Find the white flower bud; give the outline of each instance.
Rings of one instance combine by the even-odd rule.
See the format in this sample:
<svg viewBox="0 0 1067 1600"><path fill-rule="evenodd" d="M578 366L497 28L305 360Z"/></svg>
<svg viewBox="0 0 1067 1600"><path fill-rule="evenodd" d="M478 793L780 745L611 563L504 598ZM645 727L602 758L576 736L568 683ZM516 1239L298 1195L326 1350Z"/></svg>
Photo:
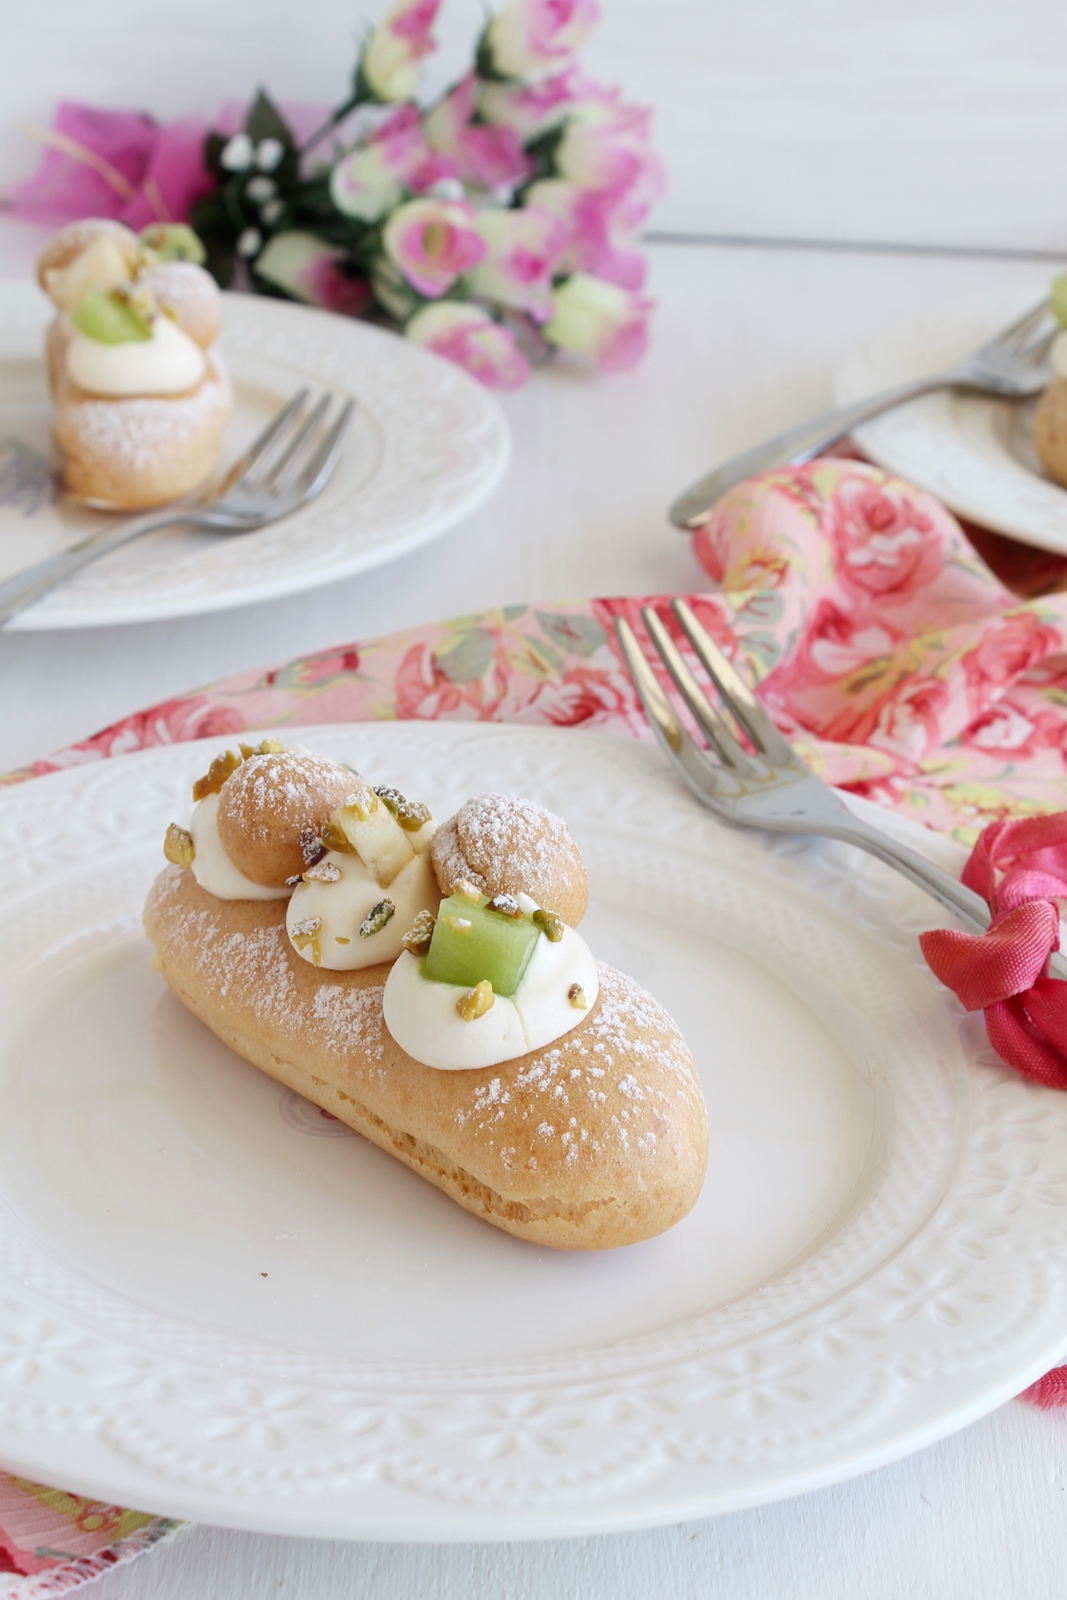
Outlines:
<svg viewBox="0 0 1067 1600"><path fill-rule="evenodd" d="M277 193L277 184L270 178L258 174L247 183L246 192L250 198L257 202L266 202L274 198Z"/></svg>
<svg viewBox="0 0 1067 1600"><path fill-rule="evenodd" d="M255 151L255 161L258 168L263 172L272 172L279 164L284 154L284 147L281 141L276 138L270 137L259 141Z"/></svg>
<svg viewBox="0 0 1067 1600"><path fill-rule="evenodd" d="M232 172L245 171L252 164L254 151L251 140L247 134L242 132L233 136L224 147L220 155L220 163L225 170Z"/></svg>
<svg viewBox="0 0 1067 1600"><path fill-rule="evenodd" d="M255 256L262 246L262 235L258 229L249 227L242 232L236 243L236 253L243 258Z"/></svg>

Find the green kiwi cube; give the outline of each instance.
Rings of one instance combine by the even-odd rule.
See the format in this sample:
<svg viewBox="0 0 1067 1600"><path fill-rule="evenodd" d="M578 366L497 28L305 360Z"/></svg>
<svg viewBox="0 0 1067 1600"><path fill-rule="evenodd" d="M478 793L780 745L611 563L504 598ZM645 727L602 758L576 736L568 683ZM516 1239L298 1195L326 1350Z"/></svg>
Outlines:
<svg viewBox="0 0 1067 1600"><path fill-rule="evenodd" d="M85 336L98 342L111 345L151 339L150 327L127 302L113 295L95 290L89 292L78 305L72 316L73 323Z"/></svg>
<svg viewBox="0 0 1067 1600"><path fill-rule="evenodd" d="M489 980L495 994L506 997L513 995L521 982L540 934L539 929L524 916L512 917L477 904L460 894L454 894L441 904L424 967L424 975L428 979L472 988L483 980Z"/></svg>

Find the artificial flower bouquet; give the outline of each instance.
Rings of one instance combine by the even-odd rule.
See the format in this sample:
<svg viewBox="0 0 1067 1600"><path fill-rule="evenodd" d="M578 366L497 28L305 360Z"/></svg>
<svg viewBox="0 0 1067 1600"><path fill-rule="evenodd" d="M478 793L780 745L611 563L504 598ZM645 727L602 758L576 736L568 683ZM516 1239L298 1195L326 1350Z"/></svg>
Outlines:
<svg viewBox="0 0 1067 1600"><path fill-rule="evenodd" d="M491 388L515 388L525 381L531 365L561 350L610 371L629 367L643 355L650 304L641 294L645 268L636 235L664 184L663 168L649 146L649 114L581 74L574 53L597 19L595 0L514 0L485 22L470 71L428 107L415 100L420 62L435 47L431 32L441 0L399 0L362 44L349 96L307 131L262 92L236 123L230 114L211 132L185 122L162 130L151 119L61 105L42 172L16 197L16 209L31 215L46 189L55 201L57 174L95 210L133 221L190 221L205 246L207 265L222 286L236 285L382 321L465 367ZM80 212L68 193L62 201L69 217ZM145 151L139 168L132 147Z"/></svg>

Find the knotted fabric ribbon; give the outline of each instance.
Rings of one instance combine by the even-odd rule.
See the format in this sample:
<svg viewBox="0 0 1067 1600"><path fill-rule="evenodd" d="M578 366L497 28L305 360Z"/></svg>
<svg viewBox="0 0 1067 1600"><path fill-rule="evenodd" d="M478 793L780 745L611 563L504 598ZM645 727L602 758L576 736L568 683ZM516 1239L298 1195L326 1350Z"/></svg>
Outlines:
<svg viewBox="0 0 1067 1600"><path fill-rule="evenodd" d="M977 841L961 878L964 884L984 897L993 915L989 929L981 936L943 929L919 935L922 952L933 973L954 992L968 1011L983 1010L990 1044L1009 1066L1048 1086L1067 1090L1067 982L1048 977L1050 955L1059 948L1060 914L1056 899L1067 898L1067 812L1034 818L988 824Z"/></svg>

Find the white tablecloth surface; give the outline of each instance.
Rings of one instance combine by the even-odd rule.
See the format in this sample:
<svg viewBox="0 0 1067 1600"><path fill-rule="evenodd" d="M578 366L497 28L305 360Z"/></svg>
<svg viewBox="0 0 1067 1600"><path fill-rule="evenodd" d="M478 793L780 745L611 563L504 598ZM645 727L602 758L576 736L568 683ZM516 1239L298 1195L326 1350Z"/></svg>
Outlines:
<svg viewBox="0 0 1067 1600"><path fill-rule="evenodd" d="M502 488L478 514L440 542L375 572L275 603L175 622L64 633L0 633L0 724L4 767L13 767L100 727L129 711L226 673L429 620L508 602L699 588L704 578L684 539L667 525L664 509L675 491L718 458L829 402L836 363L884 326L960 296L1016 294L1024 306L1048 281L1047 263L990 257L682 244L653 246L651 291L659 302L649 359L634 373L600 381L549 370L504 403L514 434L513 462ZM1013 1404L940 1445L848 1484L748 1513L631 1535L529 1545L427 1546L318 1544L200 1527L101 1581L100 1600L408 1600L704 1600L896 1600L906 1595L952 1600L1018 1595L1030 1600L1062 1600L1067 1562L1067 1418ZM33 259L33 235L0 220L0 276L18 275Z"/></svg>

